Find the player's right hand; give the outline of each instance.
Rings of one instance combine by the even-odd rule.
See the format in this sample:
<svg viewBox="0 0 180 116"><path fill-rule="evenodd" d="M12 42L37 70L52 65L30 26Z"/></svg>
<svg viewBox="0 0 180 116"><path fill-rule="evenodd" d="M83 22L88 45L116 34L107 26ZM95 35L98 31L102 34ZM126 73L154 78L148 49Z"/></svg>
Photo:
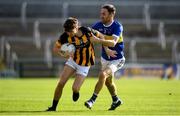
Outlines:
<svg viewBox="0 0 180 116"><path fill-rule="evenodd" d="M64 59L69 59L70 57L73 58L74 56L74 52L66 53L65 53L62 51L60 51L59 54L60 56L66 58Z"/></svg>

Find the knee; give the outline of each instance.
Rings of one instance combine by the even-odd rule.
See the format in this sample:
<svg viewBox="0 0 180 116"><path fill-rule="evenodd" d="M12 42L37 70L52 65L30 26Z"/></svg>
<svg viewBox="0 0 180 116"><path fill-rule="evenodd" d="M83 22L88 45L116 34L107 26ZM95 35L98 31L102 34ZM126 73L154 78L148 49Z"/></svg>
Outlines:
<svg viewBox="0 0 180 116"><path fill-rule="evenodd" d="M109 79L106 79L105 85L107 86L111 86L112 83L111 82Z"/></svg>
<svg viewBox="0 0 180 116"><path fill-rule="evenodd" d="M100 72L99 75L98 83L104 83L106 79L105 73L104 72Z"/></svg>
<svg viewBox="0 0 180 116"><path fill-rule="evenodd" d="M100 80L104 80L106 77L106 72L103 71L99 73L99 78Z"/></svg>

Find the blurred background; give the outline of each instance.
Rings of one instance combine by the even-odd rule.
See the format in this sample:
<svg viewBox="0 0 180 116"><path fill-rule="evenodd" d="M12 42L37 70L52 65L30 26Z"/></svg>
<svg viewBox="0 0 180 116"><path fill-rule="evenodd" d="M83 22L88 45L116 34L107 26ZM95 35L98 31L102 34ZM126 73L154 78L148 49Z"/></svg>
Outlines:
<svg viewBox="0 0 180 116"><path fill-rule="evenodd" d="M95 22L99 21L99 12L102 4L109 3L114 4L117 10L115 18L123 24L124 28L124 36L125 48L124 50L126 59L126 63L123 69L119 71L115 74L116 78L125 77L159 78L165 78L163 79L173 78L180 79L180 0L113 0L109 1L105 0L0 0L0 78L15 77L13 78L38 77L57 77L64 66L65 59L55 55L52 52L52 47L55 41L63 31L63 23L69 16L78 18L83 26L92 26ZM88 76L97 77L100 66L101 45L95 45L96 57L96 65L92 67Z"/></svg>

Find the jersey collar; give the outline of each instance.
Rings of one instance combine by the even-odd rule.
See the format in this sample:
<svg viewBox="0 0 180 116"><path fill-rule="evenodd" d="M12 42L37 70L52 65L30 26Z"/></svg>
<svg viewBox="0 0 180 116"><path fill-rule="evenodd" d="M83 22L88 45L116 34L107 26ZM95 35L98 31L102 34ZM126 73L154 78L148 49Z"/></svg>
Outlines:
<svg viewBox="0 0 180 116"><path fill-rule="evenodd" d="M111 24L107 25L103 24L104 27L109 27L114 23L114 19Z"/></svg>

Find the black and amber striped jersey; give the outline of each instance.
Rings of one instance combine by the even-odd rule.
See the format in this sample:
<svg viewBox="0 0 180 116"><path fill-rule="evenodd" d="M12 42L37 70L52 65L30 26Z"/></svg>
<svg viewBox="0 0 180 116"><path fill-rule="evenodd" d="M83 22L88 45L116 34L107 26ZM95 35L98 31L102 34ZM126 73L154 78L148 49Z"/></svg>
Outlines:
<svg viewBox="0 0 180 116"><path fill-rule="evenodd" d="M67 43L73 44L74 45L76 49L74 54L73 59L78 65L85 66L89 66L94 65L95 61L95 56L93 44L91 43L90 39L92 36L93 33L96 36L98 36L99 33L96 31L90 28L85 27L81 27L78 29L82 32L82 36L80 37L76 37L78 36L70 37L65 31L59 38L57 42L56 40L56 46L60 48L62 44Z"/></svg>

